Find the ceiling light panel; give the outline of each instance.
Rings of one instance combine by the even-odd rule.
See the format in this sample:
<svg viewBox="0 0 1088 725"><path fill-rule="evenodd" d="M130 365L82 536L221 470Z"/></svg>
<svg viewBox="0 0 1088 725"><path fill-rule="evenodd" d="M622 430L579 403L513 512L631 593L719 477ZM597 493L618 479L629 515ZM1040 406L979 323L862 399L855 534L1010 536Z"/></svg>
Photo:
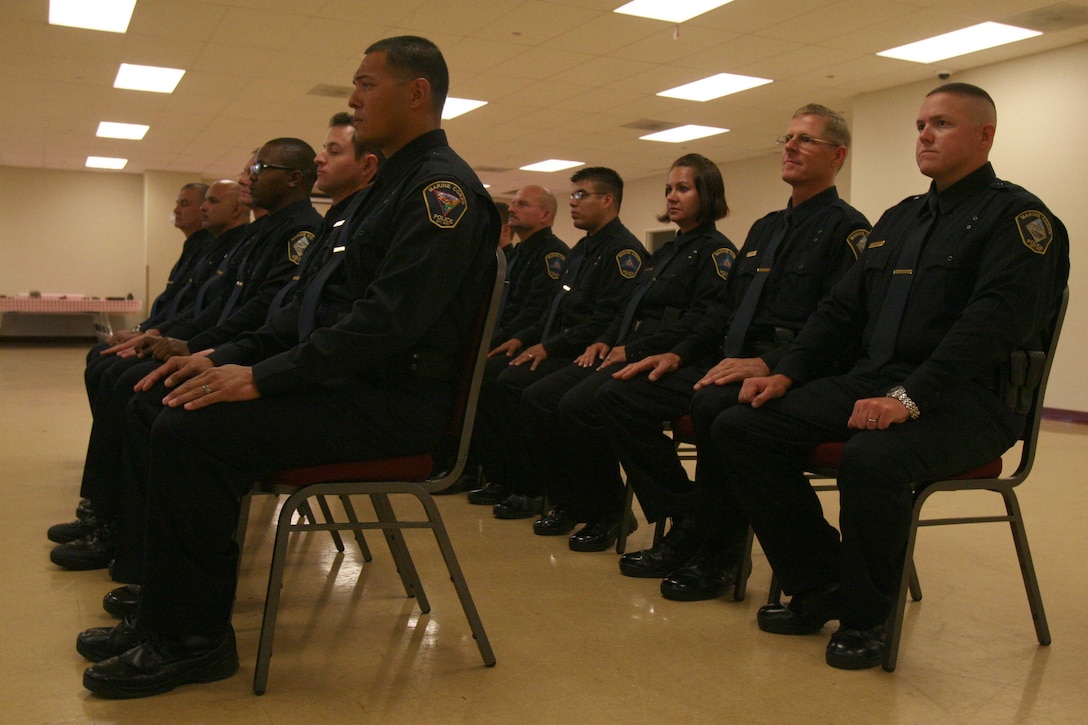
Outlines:
<svg viewBox="0 0 1088 725"><path fill-rule="evenodd" d="M674 23L681 23L729 3L732 0L633 0L620 7L616 8L612 12Z"/></svg>
<svg viewBox="0 0 1088 725"><path fill-rule="evenodd" d="M585 162L556 159L550 159L521 167L519 169L525 171L552 172L560 171L584 165Z"/></svg>
<svg viewBox="0 0 1088 725"><path fill-rule="evenodd" d="M50 0L49 9L49 24L54 25L72 27L119 33L126 33L136 1L137 0Z"/></svg>
<svg viewBox="0 0 1088 725"><path fill-rule="evenodd" d="M86 160L86 167L91 168L118 170L123 169L127 164L127 159L119 158L90 156Z"/></svg>
<svg viewBox="0 0 1088 725"><path fill-rule="evenodd" d="M441 116L444 120L456 118L464 114L477 109L489 103L484 101L451 97L447 97L444 104Z"/></svg>
<svg viewBox="0 0 1088 725"><path fill-rule="evenodd" d="M720 73L715 75L696 81L659 92L657 96L704 102L774 82L770 79L724 73Z"/></svg>
<svg viewBox="0 0 1088 725"><path fill-rule="evenodd" d="M172 93L184 75L186 70L151 66L137 65L121 63L113 87L118 88L163 93Z"/></svg>
<svg viewBox="0 0 1088 725"><path fill-rule="evenodd" d="M137 140L142 140L149 129L148 125L111 122L100 122L96 133L97 137Z"/></svg>
<svg viewBox="0 0 1088 725"><path fill-rule="evenodd" d="M875 55L920 63L929 63L963 55L1041 35L1038 31L992 22L987 22L894 48L879 52Z"/></svg>
<svg viewBox="0 0 1088 725"><path fill-rule="evenodd" d="M638 137L643 140L673 143L678 143L730 132L729 129L689 124Z"/></svg>

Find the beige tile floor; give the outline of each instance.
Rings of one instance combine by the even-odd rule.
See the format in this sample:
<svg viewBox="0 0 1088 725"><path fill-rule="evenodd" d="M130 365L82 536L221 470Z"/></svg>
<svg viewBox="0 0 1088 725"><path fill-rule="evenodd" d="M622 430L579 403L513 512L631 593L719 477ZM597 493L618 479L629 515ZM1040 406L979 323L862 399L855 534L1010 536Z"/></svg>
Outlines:
<svg viewBox="0 0 1088 725"><path fill-rule="evenodd" d="M656 581L619 577L614 553L578 554L567 551L564 539L532 536L529 521L503 522L456 496L439 502L497 655L496 668L483 667L433 543L425 531L407 534L434 608L427 616L405 598L383 543L372 537L375 561L364 566L353 544L339 556L324 533L300 536L288 572L268 693L258 698L250 690L267 570L272 498L254 503L235 617L242 667L237 676L215 684L186 686L164 696L138 701L96 700L80 687L84 664L72 645L80 629L112 623L99 601L111 585L104 572L66 572L49 564L46 526L71 517L90 423L81 378L84 345L0 342L0 461L7 502L0 538L3 566L0 611L5 612L0 662L0 723L241 723L378 722L451 723L670 723L675 722L808 723L1071 723L1088 721L1088 600L1085 465L1088 460L1088 429L1047 423L1034 479L1020 490L1053 637L1052 647L1038 647L1006 526L945 527L921 532L917 560L926 598L909 606L898 671L835 671L822 663L826 635L790 639L759 633L754 620L770 579L766 560L758 552L748 600L677 603L660 599ZM651 533L645 524L632 538L635 546L648 544ZM963 502L935 503L951 513Z"/></svg>

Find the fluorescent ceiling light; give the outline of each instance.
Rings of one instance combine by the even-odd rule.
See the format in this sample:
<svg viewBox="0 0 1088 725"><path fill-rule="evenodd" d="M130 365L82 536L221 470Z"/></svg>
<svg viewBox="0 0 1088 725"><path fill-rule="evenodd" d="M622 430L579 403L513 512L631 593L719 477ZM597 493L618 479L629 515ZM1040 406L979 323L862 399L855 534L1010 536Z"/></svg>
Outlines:
<svg viewBox="0 0 1088 725"><path fill-rule="evenodd" d="M986 22L977 25L883 51L876 53L880 56L921 63L929 63L971 53L1040 35L1037 31L991 22Z"/></svg>
<svg viewBox="0 0 1088 725"><path fill-rule="evenodd" d="M49 24L56 25L119 33L125 33L129 24L136 0L50 0L49 11Z"/></svg>
<svg viewBox="0 0 1088 725"><path fill-rule="evenodd" d="M680 23L729 3L732 0L633 0L620 7L615 8L613 12L651 19Z"/></svg>
<svg viewBox="0 0 1088 725"><path fill-rule="evenodd" d="M115 88L165 93L172 93L186 72L182 69L178 69L122 63L120 67L114 83Z"/></svg>
<svg viewBox="0 0 1088 725"><path fill-rule="evenodd" d="M90 168L109 169L117 170L125 168L128 159L106 157L88 156L86 162L86 167Z"/></svg>
<svg viewBox="0 0 1088 725"><path fill-rule="evenodd" d="M447 97L442 111L441 118L445 120L453 119L488 104L484 101L451 97Z"/></svg>
<svg viewBox="0 0 1088 725"><path fill-rule="evenodd" d="M585 162L556 159L550 159L521 167L520 170L528 171L547 172L551 172L560 171L584 165Z"/></svg>
<svg viewBox="0 0 1088 725"><path fill-rule="evenodd" d="M677 143L711 136L729 132L729 129L689 124L642 136L639 139L644 140L673 143Z"/></svg>
<svg viewBox="0 0 1088 725"><path fill-rule="evenodd" d="M142 140L149 129L149 125L108 122L100 122L96 135L99 137L138 140Z"/></svg>
<svg viewBox="0 0 1088 725"><path fill-rule="evenodd" d="M658 96L703 102L736 93L773 82L769 79L724 73L720 73L706 78L659 92Z"/></svg>

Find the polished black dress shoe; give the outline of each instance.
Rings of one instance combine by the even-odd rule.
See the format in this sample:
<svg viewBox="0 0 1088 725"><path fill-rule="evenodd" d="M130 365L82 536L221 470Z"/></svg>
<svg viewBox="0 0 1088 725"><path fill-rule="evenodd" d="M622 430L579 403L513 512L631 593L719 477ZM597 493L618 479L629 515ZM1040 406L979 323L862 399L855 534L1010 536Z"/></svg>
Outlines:
<svg viewBox="0 0 1088 725"><path fill-rule="evenodd" d="M474 490L481 488L484 484L483 479L483 467L479 465L469 465L456 481L446 488L439 491L435 491L432 495L451 495Z"/></svg>
<svg viewBox="0 0 1088 725"><path fill-rule="evenodd" d="M107 568L112 560L116 546L116 536L111 526L100 521L96 528L84 537L54 547L50 553L50 559L54 564L70 570L90 570Z"/></svg>
<svg viewBox="0 0 1088 725"><path fill-rule="evenodd" d="M233 629L219 637L201 637L193 636L179 639L162 637L147 639L121 654L102 661L86 669L83 678L84 687L102 698L138 698L167 692L182 684L214 681L227 678L237 672L239 663Z"/></svg>
<svg viewBox="0 0 1088 725"><path fill-rule="evenodd" d="M764 632L792 635L813 634L819 632L828 621L839 619L841 604L841 594L839 585L835 583L794 595L788 605L772 604L762 607L757 614L758 627Z"/></svg>
<svg viewBox="0 0 1088 725"><path fill-rule="evenodd" d="M511 495L509 487L504 485L488 482L480 488L474 490L470 490L467 496L468 503L476 505L487 505L492 506L501 502Z"/></svg>
<svg viewBox="0 0 1088 725"><path fill-rule="evenodd" d="M571 534L568 544L570 550L581 552L594 552L605 551L614 545L617 540L622 519L614 519L616 520L589 522L581 529ZM634 532L638 526L637 520L632 520L628 533Z"/></svg>
<svg viewBox="0 0 1088 725"><path fill-rule="evenodd" d="M493 515L499 519L516 519L529 518L540 515L543 504L543 497L533 497L520 494L512 494L493 506Z"/></svg>
<svg viewBox="0 0 1088 725"><path fill-rule="evenodd" d="M533 523L533 530L536 535L543 536L554 536L565 535L572 531L578 522L577 516L568 506L556 505L544 516Z"/></svg>
<svg viewBox="0 0 1088 725"><path fill-rule="evenodd" d="M121 622L112 627L97 627L86 630L77 636L76 645L77 652L90 662L99 662L123 654L141 642L135 627L134 619L126 616Z"/></svg>
<svg viewBox="0 0 1088 725"><path fill-rule="evenodd" d="M873 628L860 630L840 627L832 636L826 650L826 663L833 667L852 670L871 668L881 664L883 660L886 638L885 626L881 625Z"/></svg>
<svg viewBox="0 0 1088 725"><path fill-rule="evenodd" d="M118 618L134 617L139 604L140 590L140 585L124 585L108 592L103 598L103 609L108 613Z"/></svg>
<svg viewBox="0 0 1088 725"><path fill-rule="evenodd" d="M47 531L47 538L55 543L62 544L70 542L83 537L90 533L97 525L97 520L92 508L90 500L83 498L77 507L75 521L53 525Z"/></svg>
<svg viewBox="0 0 1088 725"><path fill-rule="evenodd" d="M662 578L673 572L688 562L698 551L702 538L690 529L674 524L657 545L647 549L620 556L619 567L621 574L631 577L644 578Z"/></svg>
<svg viewBox="0 0 1088 725"><path fill-rule="evenodd" d="M666 576L661 582L660 591L664 598L676 601L699 601L713 599L723 596L736 582L740 568L733 553L704 545L684 564Z"/></svg>

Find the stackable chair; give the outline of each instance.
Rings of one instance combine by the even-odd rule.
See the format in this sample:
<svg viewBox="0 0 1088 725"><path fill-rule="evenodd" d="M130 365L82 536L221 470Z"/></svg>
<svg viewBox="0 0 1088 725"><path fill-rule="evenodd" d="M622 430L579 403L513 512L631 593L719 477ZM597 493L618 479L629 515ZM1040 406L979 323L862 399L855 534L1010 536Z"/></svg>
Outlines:
<svg viewBox="0 0 1088 725"><path fill-rule="evenodd" d="M505 274L505 259L500 249L496 254L494 280L481 303L470 341L466 341L465 364L458 384L456 406L447 429L446 451L394 458L325 465L283 471L255 484L253 493L287 495L278 516L253 687L257 695L265 693L290 533L314 531L354 531L367 561L370 553L361 537L362 530L375 529L382 530L408 597L415 597L423 614L431 608L401 530L424 528L432 530L485 665L493 666L496 660L439 511L431 494L449 486L460 476L465 466L477 402L491 336L495 325ZM407 494L421 502L423 517L419 519L398 519L389 499L392 494ZM360 521L350 497L360 495L369 496L377 521ZM324 502L324 496L339 496L347 521L337 522ZM326 520L318 524L307 502L316 497ZM245 520L239 522L238 542L244 541Z"/></svg>
<svg viewBox="0 0 1088 725"><path fill-rule="evenodd" d="M976 468L943 480L920 483L915 487L910 530L903 560L903 569L896 604L887 624L887 639L882 666L888 672L895 671L908 591L915 602L921 600L922 594L914 564L914 550L919 527L975 523L1008 522L1016 551L1038 640L1041 645L1050 645L1051 638L1015 487L1023 483L1031 472L1036 452L1045 392L1070 293L1066 287L1052 322L1050 338L1045 343L1046 350L1018 351L1019 363L1013 367L1017 379L1008 394L1019 399L1006 401L1026 412L1025 425L1020 437L1021 447L1018 465L1010 475L1002 476L1002 460L1000 456ZM933 494L955 491L991 491L1001 496L1006 510L1005 515L980 515L925 519L921 516L924 505ZM810 477L816 481L835 478L843 449L842 442L818 445L809 459L807 467ZM769 603L778 603L781 592L776 580L772 578ZM816 483L816 490L835 490L835 484Z"/></svg>

